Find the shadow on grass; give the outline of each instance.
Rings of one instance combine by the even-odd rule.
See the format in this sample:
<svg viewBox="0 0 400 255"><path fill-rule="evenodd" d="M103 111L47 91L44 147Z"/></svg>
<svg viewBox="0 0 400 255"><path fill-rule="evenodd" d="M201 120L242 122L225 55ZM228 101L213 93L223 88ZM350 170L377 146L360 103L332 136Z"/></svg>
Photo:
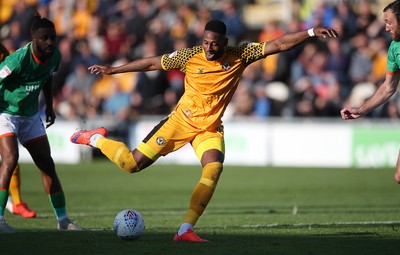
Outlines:
<svg viewBox="0 0 400 255"><path fill-rule="evenodd" d="M140 239L133 241L124 241L118 238L111 230L70 232L21 230L11 234L0 234L0 255L18 255L22 254L37 255L55 254L59 255L68 254L106 254L110 255L129 254L160 254L164 255L177 254L214 254L218 255L231 254L237 255L242 254L248 255L255 254L322 254L326 255L333 254L349 254L354 255L358 254L369 255L383 254L387 255L397 254L400 241L399 235L386 235L375 232L347 232L331 234L308 234L294 235L289 232L283 233L258 233L254 230L244 234L227 234L220 230L201 234L202 237L210 239L210 243L193 243L183 242L177 243L172 241L173 231L147 231Z"/></svg>

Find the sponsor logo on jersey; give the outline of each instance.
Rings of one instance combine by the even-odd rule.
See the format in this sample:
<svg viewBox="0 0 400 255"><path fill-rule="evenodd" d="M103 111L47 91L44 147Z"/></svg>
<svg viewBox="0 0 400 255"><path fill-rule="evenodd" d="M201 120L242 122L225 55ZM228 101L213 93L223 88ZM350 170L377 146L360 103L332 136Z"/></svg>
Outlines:
<svg viewBox="0 0 400 255"><path fill-rule="evenodd" d="M28 85L30 86L26 86L26 92L29 93L33 92L39 89L40 89L40 85Z"/></svg>
<svg viewBox="0 0 400 255"><path fill-rule="evenodd" d="M5 78L9 75L11 74L11 70L9 69L7 65L5 65L0 71L0 78Z"/></svg>

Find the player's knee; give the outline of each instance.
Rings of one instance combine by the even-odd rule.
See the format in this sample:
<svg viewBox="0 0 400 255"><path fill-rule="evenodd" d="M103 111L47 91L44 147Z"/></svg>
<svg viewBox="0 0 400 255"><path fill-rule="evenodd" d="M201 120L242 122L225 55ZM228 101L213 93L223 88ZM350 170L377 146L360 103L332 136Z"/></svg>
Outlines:
<svg viewBox="0 0 400 255"><path fill-rule="evenodd" d="M223 170L223 166L222 163L218 162L213 162L208 164L203 168L203 169L201 181L204 184L213 188L215 188L218 182L220 176Z"/></svg>

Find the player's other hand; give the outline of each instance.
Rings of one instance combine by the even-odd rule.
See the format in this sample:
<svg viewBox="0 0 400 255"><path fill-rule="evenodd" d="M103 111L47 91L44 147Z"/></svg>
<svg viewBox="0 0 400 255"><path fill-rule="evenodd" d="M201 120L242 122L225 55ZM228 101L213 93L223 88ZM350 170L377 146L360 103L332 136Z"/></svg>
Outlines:
<svg viewBox="0 0 400 255"><path fill-rule="evenodd" d="M363 114L362 114L358 108L343 108L340 113L341 113L341 117L345 120L356 119L361 117L365 115Z"/></svg>
<svg viewBox="0 0 400 255"><path fill-rule="evenodd" d="M45 111L46 117L46 128L47 128L54 124L55 123L56 115L53 108L51 107L46 107Z"/></svg>
<svg viewBox="0 0 400 255"><path fill-rule="evenodd" d="M339 37L338 31L334 29L325 27L315 27L314 29L314 33L317 37L326 38Z"/></svg>
<svg viewBox="0 0 400 255"><path fill-rule="evenodd" d="M95 73L96 74L100 74L100 73L108 75L112 74L111 70L113 69L110 67L99 65L93 65L88 68L89 71L90 69L91 74Z"/></svg>

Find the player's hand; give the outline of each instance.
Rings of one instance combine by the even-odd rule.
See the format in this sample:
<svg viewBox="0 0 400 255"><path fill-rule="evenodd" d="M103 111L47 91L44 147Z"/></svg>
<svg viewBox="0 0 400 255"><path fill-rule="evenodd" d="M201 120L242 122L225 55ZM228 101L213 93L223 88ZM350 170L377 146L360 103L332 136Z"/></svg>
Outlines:
<svg viewBox="0 0 400 255"><path fill-rule="evenodd" d="M56 115L53 108L46 108L45 112L46 114L46 128L47 128L54 124L55 123Z"/></svg>
<svg viewBox="0 0 400 255"><path fill-rule="evenodd" d="M95 73L96 74L100 74L100 73L108 75L112 74L112 68L110 67L99 65L93 65L88 68L89 71L90 69L91 74Z"/></svg>
<svg viewBox="0 0 400 255"><path fill-rule="evenodd" d="M317 37L326 38L334 38L339 37L338 31L334 29L325 27L315 27L313 31L314 31L314 33Z"/></svg>
<svg viewBox="0 0 400 255"><path fill-rule="evenodd" d="M345 120L356 119L364 116L364 114L360 112L359 108L343 108L340 113L341 113L341 117Z"/></svg>

